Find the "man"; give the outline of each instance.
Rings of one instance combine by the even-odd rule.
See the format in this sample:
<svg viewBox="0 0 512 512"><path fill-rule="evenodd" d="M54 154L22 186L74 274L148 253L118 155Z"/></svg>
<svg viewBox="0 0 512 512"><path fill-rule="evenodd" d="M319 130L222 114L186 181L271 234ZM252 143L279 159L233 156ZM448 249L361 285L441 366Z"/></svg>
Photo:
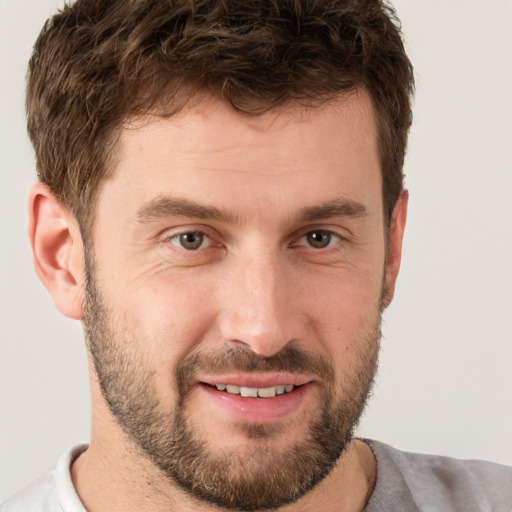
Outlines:
<svg viewBox="0 0 512 512"><path fill-rule="evenodd" d="M246 2L81 1L67 7L44 28L31 59L27 99L29 130L36 152L40 182L31 189L29 229L37 272L62 314L82 321L90 358L93 413L91 443L66 453L53 473L6 502L1 510L301 510L509 510L511 471L500 466L405 454L376 442L353 439L352 433L365 404L375 374L382 312L392 299L399 267L408 198L402 182L402 167L411 115L412 70L390 11L378 2Z"/></svg>

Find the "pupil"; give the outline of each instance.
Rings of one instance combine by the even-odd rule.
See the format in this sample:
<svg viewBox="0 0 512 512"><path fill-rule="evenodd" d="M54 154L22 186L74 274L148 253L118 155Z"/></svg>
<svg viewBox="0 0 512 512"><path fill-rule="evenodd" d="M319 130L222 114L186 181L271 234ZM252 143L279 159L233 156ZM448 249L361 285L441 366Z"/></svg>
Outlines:
<svg viewBox="0 0 512 512"><path fill-rule="evenodd" d="M192 232L190 233L185 233L180 236L180 241L182 246L186 249L191 249L189 250L197 249L200 247L203 241L203 235L198 232Z"/></svg>
<svg viewBox="0 0 512 512"><path fill-rule="evenodd" d="M331 237L330 233L319 231L315 231L308 234L308 241L312 247L319 248L323 248L329 245Z"/></svg>

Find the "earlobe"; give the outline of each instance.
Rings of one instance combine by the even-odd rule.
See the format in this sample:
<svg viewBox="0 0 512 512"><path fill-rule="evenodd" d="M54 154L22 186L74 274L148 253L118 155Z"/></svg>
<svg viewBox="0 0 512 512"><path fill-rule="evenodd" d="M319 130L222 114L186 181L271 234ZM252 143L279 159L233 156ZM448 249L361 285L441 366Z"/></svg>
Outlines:
<svg viewBox="0 0 512 512"><path fill-rule="evenodd" d="M385 276L384 291L382 299L382 306L384 310L391 302L393 298L397 279L401 261L403 239L406 222L408 201L409 195L407 190L402 190L393 210L389 228L389 236L386 261Z"/></svg>
<svg viewBox="0 0 512 512"><path fill-rule="evenodd" d="M57 309L66 316L73 319L81 319L83 315L82 300L85 274L84 270L83 247L80 231L77 223L70 211L52 193L43 183L36 183L30 190L28 200L28 221L27 226L29 239L32 247L35 270L40 280L50 293Z"/></svg>

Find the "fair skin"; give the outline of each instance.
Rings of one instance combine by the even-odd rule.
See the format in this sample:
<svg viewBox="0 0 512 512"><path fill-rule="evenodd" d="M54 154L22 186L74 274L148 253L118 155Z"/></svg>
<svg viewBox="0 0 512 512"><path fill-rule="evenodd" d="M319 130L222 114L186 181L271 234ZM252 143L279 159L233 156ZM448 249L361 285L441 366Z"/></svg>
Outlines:
<svg viewBox="0 0 512 512"><path fill-rule="evenodd" d="M122 133L120 158L114 176L103 183L97 204L92 243L97 265L95 271L102 295L124 332L137 333L128 352L142 355L153 372L155 391L161 403L175 406L176 394L170 378L178 362L191 353L237 347L269 358L290 345L332 361L338 398L342 398L344 381L362 349L358 343L368 326L376 323L383 302L391 301L398 272L408 197L404 191L395 207L390 226L387 258L375 120L369 98L363 92L311 111L302 107L245 118L217 99L201 97L174 119L137 120ZM187 417L215 455L228 448L242 455L256 446L282 454L304 438L320 400L320 384L314 375L232 373L200 376L187 394ZM89 512L113 510L218 510L187 496L133 449L102 397L95 373L91 371L92 409L91 447L73 464L72 473L77 492ZM37 273L51 294L58 310L69 318L83 319L84 250L77 223L67 209L40 183L32 188L29 204L29 230ZM352 440L328 476L297 502L281 507L280 511L361 511L376 477L375 461L367 445ZM240 407L241 396L221 393L205 384L225 383L264 389L286 383L305 384L280 400L245 398L247 406ZM246 424L278 425L279 433L271 437L248 439ZM184 248L181 233L205 233L188 238L199 246ZM326 247L313 245L319 233L327 240Z"/></svg>

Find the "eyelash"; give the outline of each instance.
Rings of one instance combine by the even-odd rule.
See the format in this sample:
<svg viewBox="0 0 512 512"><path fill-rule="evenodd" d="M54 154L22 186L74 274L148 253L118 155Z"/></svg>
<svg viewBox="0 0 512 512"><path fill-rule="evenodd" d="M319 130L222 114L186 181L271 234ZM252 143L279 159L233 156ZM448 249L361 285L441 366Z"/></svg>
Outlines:
<svg viewBox="0 0 512 512"><path fill-rule="evenodd" d="M301 235L296 241L289 244L289 247L294 248L301 246L305 246L315 250L329 249L345 239L342 236L335 232L327 229L313 229ZM199 230L191 230L178 233L166 238L164 242L169 242L182 250L189 252L195 252L199 250L205 250L209 248L213 242L213 238L203 231ZM319 234L323 237L327 237L327 242L325 246L321 247L315 247L311 242L315 243L317 241L311 240L307 243L302 244L298 243L302 240L307 241L307 238L315 234ZM200 236L201 240L197 247L187 248L183 246L181 242L184 241L184 237L189 235ZM193 245L193 240L189 240L189 243ZM319 241L320 245L324 242ZM204 246L205 242L208 245Z"/></svg>
<svg viewBox="0 0 512 512"><path fill-rule="evenodd" d="M206 233L202 231L198 230L190 230L192 231L187 231L176 234L170 237L165 240L187 251L193 252L200 249L206 249L207 247L202 247L204 242L208 240L210 243L207 245L209 246L213 239ZM180 244L181 238L189 235L200 235L203 239L198 247L192 249L188 249L184 247Z"/></svg>
<svg viewBox="0 0 512 512"><path fill-rule="evenodd" d="M299 241L303 239L307 239L311 235L316 234L320 234L328 237L328 241L326 246L322 247L315 247L310 243L306 245L313 249L321 250L324 249L328 249L332 247L344 239L338 234L330 230L326 229L314 229L307 232L298 239ZM297 243L295 242L291 244L292 247L296 247ZM331 241L334 241L335 243L331 245Z"/></svg>

